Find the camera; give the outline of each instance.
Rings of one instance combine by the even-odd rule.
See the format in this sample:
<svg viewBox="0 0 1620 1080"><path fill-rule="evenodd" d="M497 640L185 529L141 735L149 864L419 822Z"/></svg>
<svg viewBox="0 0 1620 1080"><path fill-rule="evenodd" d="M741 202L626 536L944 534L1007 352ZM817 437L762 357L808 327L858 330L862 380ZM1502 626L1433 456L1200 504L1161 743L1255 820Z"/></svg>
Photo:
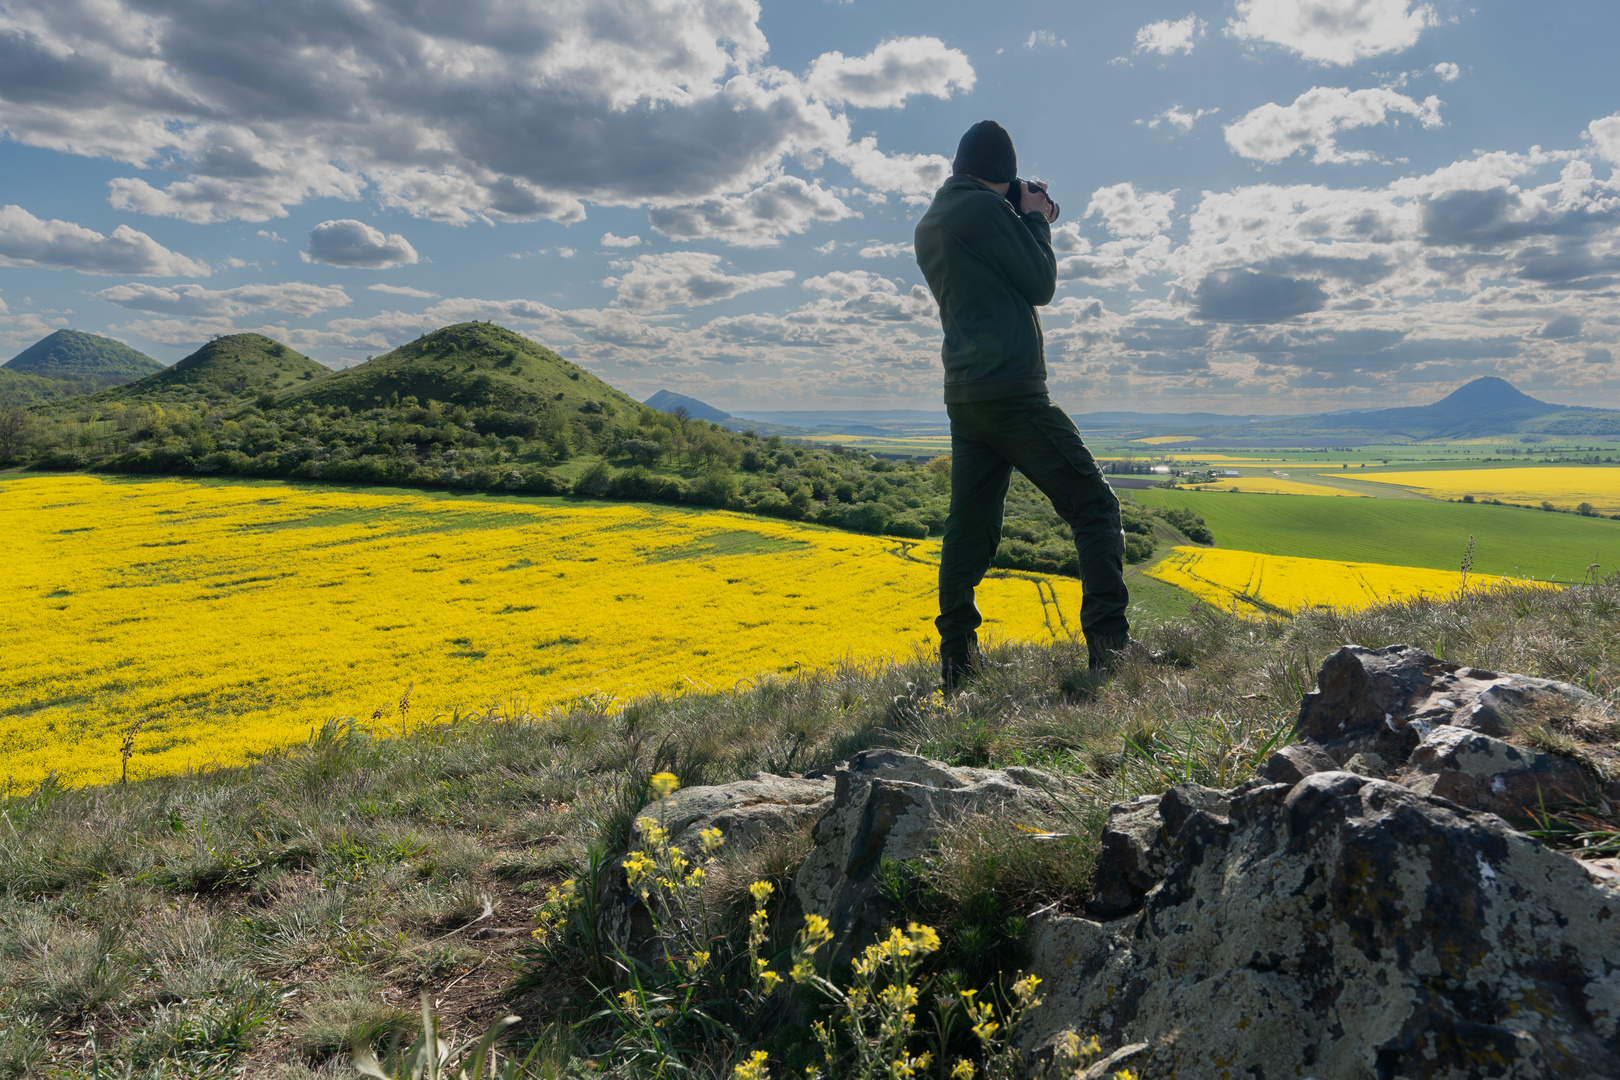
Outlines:
<svg viewBox="0 0 1620 1080"><path fill-rule="evenodd" d="M1009 185L1007 192L1005 196L1016 212L1022 213L1021 204L1021 186L1032 182L1016 177ZM1051 205L1053 213L1050 220L1055 223L1060 212L1058 203L1047 194L1047 201Z"/></svg>

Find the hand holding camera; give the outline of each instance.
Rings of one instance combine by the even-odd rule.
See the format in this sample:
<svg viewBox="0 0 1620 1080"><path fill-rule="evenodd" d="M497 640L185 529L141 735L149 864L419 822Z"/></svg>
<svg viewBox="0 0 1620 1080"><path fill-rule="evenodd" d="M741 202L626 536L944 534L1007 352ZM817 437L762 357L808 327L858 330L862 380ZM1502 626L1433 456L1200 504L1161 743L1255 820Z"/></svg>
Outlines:
<svg viewBox="0 0 1620 1080"><path fill-rule="evenodd" d="M1043 214L1049 223L1055 223L1059 215L1059 205L1046 194L1048 186L1045 182L1029 181L1017 178L1009 186L1007 197L1014 205L1020 214L1039 212Z"/></svg>

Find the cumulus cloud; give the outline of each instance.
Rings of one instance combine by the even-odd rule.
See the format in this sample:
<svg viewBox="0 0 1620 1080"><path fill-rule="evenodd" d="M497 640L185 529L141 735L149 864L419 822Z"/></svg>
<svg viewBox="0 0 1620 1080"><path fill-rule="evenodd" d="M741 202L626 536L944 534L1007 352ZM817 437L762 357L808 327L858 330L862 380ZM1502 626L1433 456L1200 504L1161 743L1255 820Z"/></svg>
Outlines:
<svg viewBox="0 0 1620 1080"><path fill-rule="evenodd" d="M0 8L0 130L19 143L164 170L113 179L109 197L120 208L192 221L267 220L308 199L374 197L384 206L439 221L582 220L586 200L605 205L684 205L769 181L787 159L841 161L853 152L844 106L893 106L916 94L941 97L972 88L975 73L965 55L929 37L885 41L864 57L826 53L803 76L772 66L753 0L666 0L630 6L566 0L535 4L464 0L451 17L435 5L327 5L296 19L246 0L14 0ZM887 175L860 153L869 177Z"/></svg>
<svg viewBox="0 0 1620 1080"><path fill-rule="evenodd" d="M914 245L911 241L901 243L876 243L861 248L858 254L862 258L868 259L902 257L911 258L915 256Z"/></svg>
<svg viewBox="0 0 1620 1080"><path fill-rule="evenodd" d="M859 215L827 189L793 176L783 176L764 184L743 195L711 199L692 204L654 208L648 212L653 229L666 237L682 240L717 239L736 246L755 247L775 246L783 235L803 233L815 223L836 221Z"/></svg>
<svg viewBox="0 0 1620 1080"><path fill-rule="evenodd" d="M1151 236L1168 228L1174 208L1174 191L1166 193L1153 192L1137 193L1132 183L1127 182L1098 189L1094 192L1083 217L1101 216L1111 234L1122 237L1142 237Z"/></svg>
<svg viewBox="0 0 1620 1080"><path fill-rule="evenodd" d="M151 276L207 276L212 272L207 265L170 251L147 234L121 224L108 236L60 219L40 219L17 205L0 206L0 265L53 270L74 270L84 274Z"/></svg>
<svg viewBox="0 0 1620 1080"><path fill-rule="evenodd" d="M322 222L311 230L308 249L299 253L303 261L339 267L375 269L383 269L417 263L419 254L401 234L387 234L363 222L352 219L339 219Z"/></svg>
<svg viewBox="0 0 1620 1080"><path fill-rule="evenodd" d="M612 264L620 273L603 280L604 286L617 289L617 302L624 307L638 311L655 311L678 305L694 307L730 299L751 291L784 285L795 276L794 271L774 271L757 274L727 274L721 267L720 256L708 253L685 251L638 256L634 261Z"/></svg>
<svg viewBox="0 0 1620 1080"><path fill-rule="evenodd" d="M1162 56L1168 56L1176 53L1189 54L1193 51L1196 39L1203 36L1207 24L1195 15L1190 14L1179 20L1164 20L1148 24L1140 28L1136 33L1134 51L1155 53Z"/></svg>
<svg viewBox="0 0 1620 1080"><path fill-rule="evenodd" d="M1315 147L1314 163L1353 163L1379 160L1371 151L1341 151L1334 138L1340 131L1383 124L1392 113L1414 116L1425 128L1441 125L1440 100L1432 95L1421 102L1387 89L1350 90L1345 88L1313 87L1287 106L1270 103L1256 108L1224 128L1226 140L1231 149L1244 157L1269 163L1277 163L1308 147Z"/></svg>
<svg viewBox="0 0 1620 1080"><path fill-rule="evenodd" d="M423 299L435 297L439 294L411 287L381 283L377 283L367 286L368 291L372 291Z"/></svg>
<svg viewBox="0 0 1620 1080"><path fill-rule="evenodd" d="M836 51L821 54L813 63L804 81L813 95L824 103L876 108L897 107L912 95L926 95L944 99L954 91L971 91L977 77L965 54L932 37L906 37L885 42L863 57L847 57Z"/></svg>
<svg viewBox="0 0 1620 1080"><path fill-rule="evenodd" d="M1440 77L1442 81L1449 82L1456 81L1461 75L1460 67L1454 62L1439 62L1433 66L1431 70Z"/></svg>
<svg viewBox="0 0 1620 1080"><path fill-rule="evenodd" d="M1620 165L1620 111L1607 117L1592 121L1586 130L1586 134L1599 156L1614 164Z"/></svg>
<svg viewBox="0 0 1620 1080"><path fill-rule="evenodd" d="M138 283L115 286L96 293L95 298L131 309L183 316L231 318L266 310L278 310L297 317L306 317L331 308L346 306L352 302L341 287L289 282L285 283L249 285L223 290L210 290L194 283L162 287Z"/></svg>
<svg viewBox="0 0 1620 1080"><path fill-rule="evenodd" d="M1304 58L1324 64L1348 65L1364 58L1403 51L1416 43L1424 29L1438 22L1434 9L1426 3L1413 8L1408 0L1236 0L1235 17L1228 23L1227 32L1239 39L1271 43L1293 51Z"/></svg>
<svg viewBox="0 0 1620 1080"><path fill-rule="evenodd" d="M603 234L599 242L603 247L622 248L638 247L642 241L639 235L619 236L610 231Z"/></svg>
<svg viewBox="0 0 1620 1080"><path fill-rule="evenodd" d="M1196 121L1207 115L1213 115L1219 112L1219 108L1205 109L1200 108L1190 113L1177 106L1173 106L1164 112L1156 115L1146 123L1148 128L1157 128L1162 124L1169 124L1184 133L1191 130Z"/></svg>
<svg viewBox="0 0 1620 1080"><path fill-rule="evenodd" d="M1025 47L1032 50L1038 47L1067 48L1067 41L1048 30L1037 30L1032 32L1025 43Z"/></svg>

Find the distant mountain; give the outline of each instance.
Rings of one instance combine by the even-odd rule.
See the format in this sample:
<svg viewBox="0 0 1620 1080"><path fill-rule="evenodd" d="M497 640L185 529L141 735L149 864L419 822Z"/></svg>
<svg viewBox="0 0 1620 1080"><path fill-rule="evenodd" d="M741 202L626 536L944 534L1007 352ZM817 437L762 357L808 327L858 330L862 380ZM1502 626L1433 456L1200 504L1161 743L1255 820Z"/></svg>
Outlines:
<svg viewBox="0 0 1620 1080"><path fill-rule="evenodd" d="M662 389L642 403L665 413L673 413L682 408L688 416L705 420L716 421L728 419L731 415L698 399Z"/></svg>
<svg viewBox="0 0 1620 1080"><path fill-rule="evenodd" d="M4 365L5 371L54 378L114 377L132 380L161 371L165 365L119 341L98 335L63 328L50 334L14 357Z"/></svg>
<svg viewBox="0 0 1620 1080"><path fill-rule="evenodd" d="M1558 405L1532 398L1498 377L1477 377L1439 401L1425 405L1312 415L1234 425L1207 425L1178 430L1207 444L1224 443L1276 444L1286 440L1343 441L1459 439L1526 434L1585 436L1620 434L1620 410Z"/></svg>
<svg viewBox="0 0 1620 1080"><path fill-rule="evenodd" d="M275 393L331 374L327 368L281 343L260 334L246 333L215 338L176 364L137 381L96 395L94 400L103 401L182 403L194 401L237 401L265 393Z"/></svg>
<svg viewBox="0 0 1620 1080"><path fill-rule="evenodd" d="M639 402L521 334L490 323L468 322L442 328L389 352L283 395L282 405L305 400L322 405L346 405L356 410L396 404L409 396L425 407L430 400L470 408L492 407L511 412L531 412L556 406L566 411L599 411L602 405L640 410Z"/></svg>

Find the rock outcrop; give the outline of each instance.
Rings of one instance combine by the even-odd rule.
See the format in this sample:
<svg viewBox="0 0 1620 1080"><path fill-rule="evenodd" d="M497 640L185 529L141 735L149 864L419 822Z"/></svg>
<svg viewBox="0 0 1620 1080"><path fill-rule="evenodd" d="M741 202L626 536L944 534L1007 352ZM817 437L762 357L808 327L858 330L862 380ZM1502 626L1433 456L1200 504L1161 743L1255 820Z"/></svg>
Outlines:
<svg viewBox="0 0 1620 1080"><path fill-rule="evenodd" d="M1164 876L1135 916L1108 923L1056 915L1035 920L1033 970L1044 979L1047 1001L1019 1035L1029 1050L1067 1028L1098 1035L1109 1046L1147 1041L1150 1049L1132 1063L1147 1075L1259 1077L1612 1077L1620 1073L1620 890L1597 884L1576 861L1514 831L1495 815L1476 813L1403 786L1342 771L1316 772L1295 784L1267 784L1233 792L1223 812L1195 808L1173 832L1162 820Z"/></svg>
<svg viewBox="0 0 1620 1080"><path fill-rule="evenodd" d="M1227 793L1189 785L1111 808L1086 917L1048 916L1034 923L1034 970L1047 981L1048 1003L1019 1035L1027 1050L1067 1029L1098 1035L1106 1045L1148 1045L1132 1062L1148 1075L1367 1077L1620 1077L1620 871L1609 860L1575 861L1511 827L1541 806L1615 798L1613 729L1603 701L1573 685L1450 665L1404 645L1373 651L1349 645L1328 658L1300 709L1297 742L1272 755L1255 779ZM1508 740L1552 731L1593 737L1589 753L1556 754Z"/></svg>
<svg viewBox="0 0 1620 1080"><path fill-rule="evenodd" d="M843 949L879 928L881 918L869 902L880 863L885 859L904 860L922 857L943 822L969 814L995 810L1056 809L1054 798L1065 789L1062 780L1030 769L991 770L948 767L936 761L892 750L865 751L835 770L833 804L814 827L815 848L802 865L795 881L795 894L804 912L827 917Z"/></svg>

